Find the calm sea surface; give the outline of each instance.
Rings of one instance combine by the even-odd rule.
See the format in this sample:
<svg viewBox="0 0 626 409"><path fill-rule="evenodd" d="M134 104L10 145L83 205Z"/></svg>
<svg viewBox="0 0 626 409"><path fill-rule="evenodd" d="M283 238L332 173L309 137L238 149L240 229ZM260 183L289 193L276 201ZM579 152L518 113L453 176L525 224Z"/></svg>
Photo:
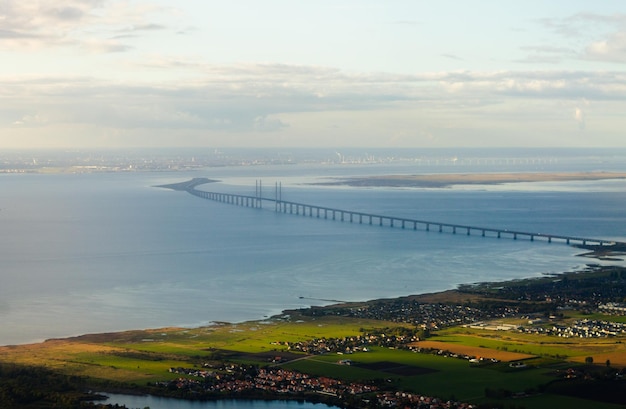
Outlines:
<svg viewBox="0 0 626 409"><path fill-rule="evenodd" d="M274 182L282 181L283 199L364 212L478 226L626 241L626 180L558 183L553 182L437 189L348 188L309 185L335 176L443 172L594 170L626 171L626 160L615 158L605 161L595 158L553 161L470 162L444 166L436 162L405 163L380 165L300 165L212 168L192 172L80 174L2 174L0 182L0 345L23 343L86 333L180 325L197 326L216 321L239 321L264 318L288 308L325 304L330 300L354 301L444 290L465 283L526 277L572 270L594 261L576 256L581 252L564 244L446 234L326 221L215 203L191 195L152 186L183 181L193 177L207 177L221 180L202 189L254 195L256 179L262 179L266 196L274 196Z"/></svg>
<svg viewBox="0 0 626 409"><path fill-rule="evenodd" d="M107 401L99 403L124 405L129 408L170 409L174 408L179 409L325 409L336 408L324 404L320 404L305 402L279 400L273 401L251 400L234 400L230 399L214 401L188 401L179 399L165 398L147 395L141 396L105 393L109 398Z"/></svg>

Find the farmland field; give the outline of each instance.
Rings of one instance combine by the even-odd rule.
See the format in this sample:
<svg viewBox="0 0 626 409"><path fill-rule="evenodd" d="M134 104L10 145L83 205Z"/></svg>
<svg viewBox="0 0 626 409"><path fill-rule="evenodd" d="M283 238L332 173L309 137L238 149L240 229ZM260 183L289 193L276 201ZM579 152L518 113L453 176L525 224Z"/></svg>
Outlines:
<svg viewBox="0 0 626 409"><path fill-rule="evenodd" d="M421 341L411 345L416 347L432 349L447 350L455 354L489 358L498 359L496 360L507 362L531 358L535 356L533 355L499 350L482 347L471 346L460 344L456 344L448 342L436 341Z"/></svg>

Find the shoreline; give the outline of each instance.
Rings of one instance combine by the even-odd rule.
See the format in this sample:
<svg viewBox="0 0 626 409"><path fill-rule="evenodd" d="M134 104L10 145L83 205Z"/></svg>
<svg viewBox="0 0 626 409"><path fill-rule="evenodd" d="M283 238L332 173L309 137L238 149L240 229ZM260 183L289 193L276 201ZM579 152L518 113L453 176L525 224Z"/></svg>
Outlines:
<svg viewBox="0 0 626 409"><path fill-rule="evenodd" d="M240 321L233 321L213 320L204 325L196 325L184 326L170 325L153 328L135 328L102 332L87 333L69 336L48 338L38 342L28 342L20 344L0 345L0 349L24 346L30 346L43 345L47 343L77 340L88 338L93 339L99 339L127 333L156 333L162 331L196 330L196 329L216 327L227 325L238 325L262 322L279 318L297 312L328 309L353 305L362 305L372 303L406 300L413 300L425 303L459 303L468 301L468 293L463 290L473 288L505 285L509 283L535 282L546 277L562 277L585 273L591 270L601 271L613 267L592 263L585 263L583 268L567 271L556 273L543 273L539 276L534 276L498 281L486 281L458 284L453 288L429 292L400 295L393 297L385 297L355 301L347 301L324 299L309 299L328 302L322 305L310 305L300 308L286 308L275 314L265 316L254 319L247 319ZM579 257L594 258L601 260L610 257L614 260L625 260L621 257L626 256L626 248L622 248L608 252L604 249L594 249L595 246L572 246L587 251L578 255ZM300 299L307 299L307 297L300 297Z"/></svg>
<svg viewBox="0 0 626 409"><path fill-rule="evenodd" d="M315 305L311 304L301 307L274 308L255 317L232 320L217 319L203 322L178 324L174 323L165 323L161 326L147 327L138 326L115 329L107 329L102 332L97 331L76 332L69 334L64 334L12 343L0 344L0 348L14 347L44 344L48 342L75 339L87 336L101 336L132 332L170 330L187 330L224 325L232 325L267 321L286 314L291 311L318 309L344 305L364 304L384 300L392 300L413 299L426 302L460 302L464 300L461 296L459 290L469 286L493 283L505 283L511 281L526 281L538 279L545 275L561 275L580 272L591 266L600 266L592 260L621 262L622 265L626 257L626 243L620 243L620 245L609 246L577 245L571 245L571 249L578 250L575 256L583 258L582 265L571 270L554 273L542 273L514 279L501 281L460 282L451 287L438 290L407 294L400 294L376 298L347 301L337 299L317 298L312 298L300 295L297 300L310 302L319 301L322 305Z"/></svg>

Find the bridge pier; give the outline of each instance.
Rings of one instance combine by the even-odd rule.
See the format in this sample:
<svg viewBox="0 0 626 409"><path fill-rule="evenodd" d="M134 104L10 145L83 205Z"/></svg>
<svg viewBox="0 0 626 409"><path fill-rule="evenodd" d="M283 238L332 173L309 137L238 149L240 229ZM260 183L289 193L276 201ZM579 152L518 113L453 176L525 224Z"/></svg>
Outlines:
<svg viewBox="0 0 626 409"><path fill-rule="evenodd" d="M615 242L606 240L560 235L554 235L494 229L423 221L349 211L345 210L321 207L301 203L287 202L277 199L262 198L258 189L255 196L240 195L234 194L202 191L189 188L187 192L201 198L244 207L250 207L262 209L264 201L274 202L275 211L285 213L314 217L320 218L323 210L325 220L330 217L329 212L332 212L332 219L337 220L337 212L340 212L342 223L348 214L350 223L355 223L355 216L358 216L359 224L364 224L364 217L369 225L373 225L375 218L378 218L378 226L385 226L385 219L389 220L389 226L393 228L400 224L402 229L407 229L407 223L413 223L413 230L418 230L418 224L424 225L427 232L431 230L431 225L437 226L440 233L444 232L444 227L449 227L452 234L457 234L457 229L464 229L467 236L472 235L472 230L480 231L481 237L486 237L488 232L496 234L497 238L509 237L516 241L519 236L528 236L530 241L536 241L545 237L548 243L552 243L553 239L564 240L566 244L579 243L586 247L589 243L601 246L613 246ZM620 246L626 244L619 242Z"/></svg>

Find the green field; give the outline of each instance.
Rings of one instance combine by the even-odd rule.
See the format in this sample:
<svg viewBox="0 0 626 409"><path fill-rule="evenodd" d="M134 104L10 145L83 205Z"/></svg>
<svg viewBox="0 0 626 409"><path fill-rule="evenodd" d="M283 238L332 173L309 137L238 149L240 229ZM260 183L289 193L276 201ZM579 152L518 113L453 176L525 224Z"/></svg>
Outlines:
<svg viewBox="0 0 626 409"><path fill-rule="evenodd" d="M450 344L529 353L538 357L527 360L528 368L516 369L503 362L477 365L462 359L381 347L371 347L369 351L350 354L290 355L280 366L318 376L325 376L350 381L374 380L393 389L474 403L495 402L505 407L513 405L529 408L554 408L588 407L614 409L620 406L542 393L544 385L555 380L554 371L578 365L567 360L593 353L624 351L621 341L594 341L562 340L535 335L451 328L439 332L432 339ZM175 328L146 331L135 331L85 336L39 344L0 348L0 361L45 366L61 373L85 376L97 383L110 382L137 385L176 378L180 375L168 373L170 367L198 367L207 362L226 361L264 366L269 364L268 357L287 353L285 343L320 338L339 338L360 335L362 331L399 325L394 323L370 320L333 317L314 318L300 316L237 324L220 324L209 327L190 329ZM486 398L487 391L531 392L530 396L515 400ZM349 358L351 365L339 364Z"/></svg>

